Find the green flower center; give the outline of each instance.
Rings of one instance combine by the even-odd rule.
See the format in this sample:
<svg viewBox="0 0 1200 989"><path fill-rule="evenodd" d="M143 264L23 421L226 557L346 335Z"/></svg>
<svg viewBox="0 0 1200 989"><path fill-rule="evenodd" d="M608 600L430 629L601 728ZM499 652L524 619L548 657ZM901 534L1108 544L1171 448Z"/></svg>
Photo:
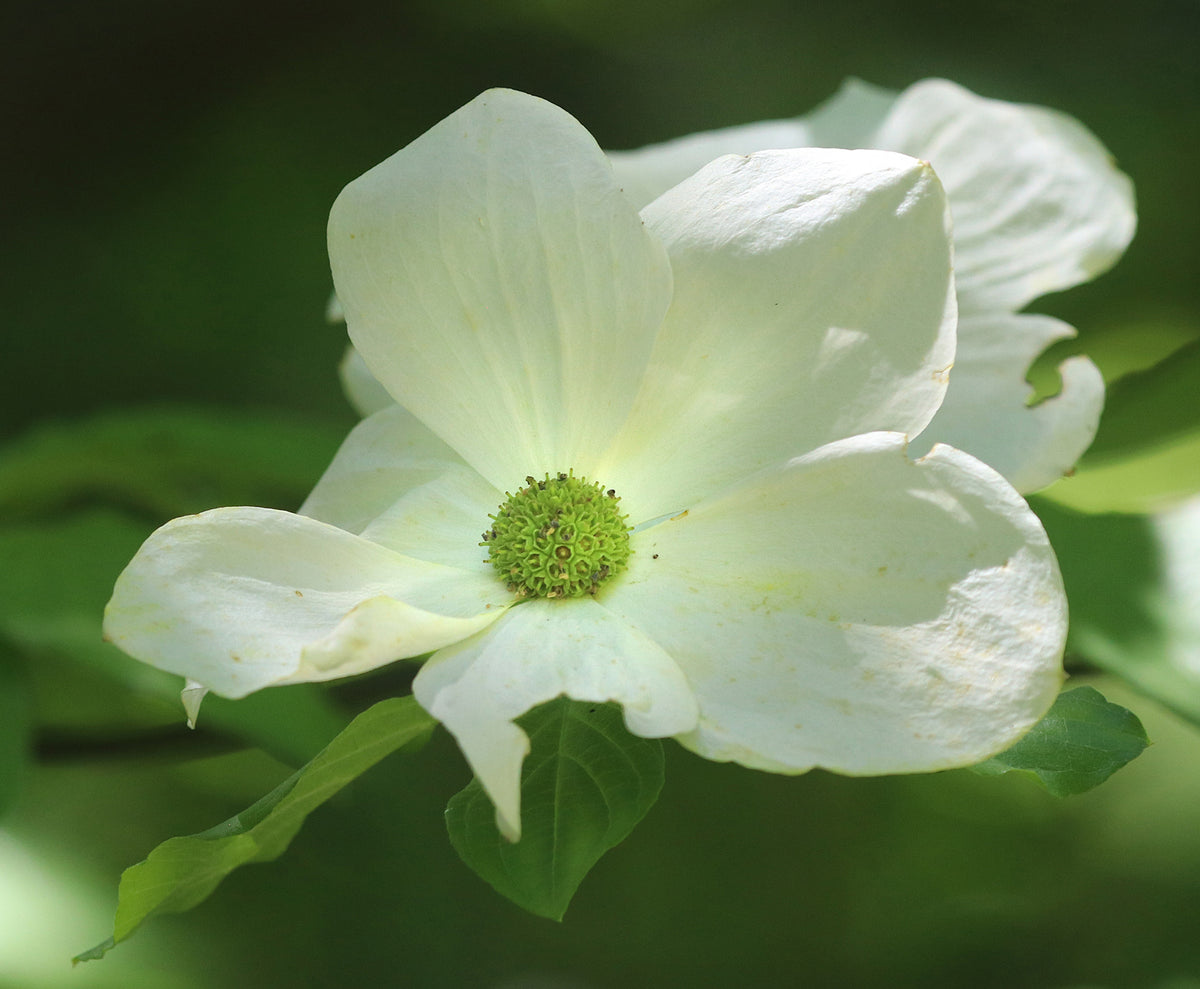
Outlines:
<svg viewBox="0 0 1200 989"><path fill-rule="evenodd" d="M511 591L521 597L562 598L594 594L605 581L625 568L630 554L628 517L620 513L616 491L560 471L554 479L547 475L543 481L527 476L526 487L509 496L491 518L494 525L483 534L482 546L488 546L490 562Z"/></svg>

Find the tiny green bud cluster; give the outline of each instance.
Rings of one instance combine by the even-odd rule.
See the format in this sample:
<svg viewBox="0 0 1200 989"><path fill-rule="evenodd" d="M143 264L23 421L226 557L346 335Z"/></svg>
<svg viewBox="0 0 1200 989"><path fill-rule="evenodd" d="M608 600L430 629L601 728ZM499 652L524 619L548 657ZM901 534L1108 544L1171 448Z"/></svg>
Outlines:
<svg viewBox="0 0 1200 989"><path fill-rule="evenodd" d="M531 476L526 478L526 487L509 496L492 517L493 526L483 534L483 545L488 547L490 561L511 591L521 597L561 598L595 594L604 581L625 568L630 554L628 517L620 513L616 491L574 476L573 471L538 480Z"/></svg>

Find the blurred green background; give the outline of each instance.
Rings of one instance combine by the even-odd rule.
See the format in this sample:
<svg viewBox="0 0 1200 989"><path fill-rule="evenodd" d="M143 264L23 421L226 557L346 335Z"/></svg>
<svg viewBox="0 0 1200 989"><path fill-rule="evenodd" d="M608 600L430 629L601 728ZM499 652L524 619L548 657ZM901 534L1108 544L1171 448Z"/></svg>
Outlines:
<svg viewBox="0 0 1200 989"><path fill-rule="evenodd" d="M459 864L445 836L441 809L469 774L444 735L418 757L391 757L316 814L281 861L239 871L192 914L156 920L104 959L70 970L69 957L109 934L118 873L170 835L197 832L246 807L334 733L341 717L404 685L405 672L324 694L213 707L208 726L190 736L180 727L173 683L99 645L99 614L113 579L146 533L172 515L236 501L295 508L354 419L334 373L345 337L322 318L331 286L323 242L326 213L340 187L484 89L497 84L530 91L570 110L608 148L631 147L700 129L805 112L850 75L898 89L927 76L943 75L991 97L1049 105L1079 117L1104 141L1138 188L1140 231L1124 261L1097 282L1034 304L1080 328L1080 348L1136 367L1199 335L1200 204L1195 168L1200 10L1194 2L1129 4L1012 0L984 4L682 0L617 4L568 0L431 0L326 3L60 0L11 3L0 17L6 51L0 66L6 343L0 466L0 722L18 742L0 755L0 987L484 986L489 987L765 986L1200 987L1200 731L1106 677L1089 680L1142 716L1156 745L1097 792L1060 802L1024 780L953 773L906 779L781 778L703 762L669 745L665 795L640 828L589 876L562 926L520 913Z"/></svg>

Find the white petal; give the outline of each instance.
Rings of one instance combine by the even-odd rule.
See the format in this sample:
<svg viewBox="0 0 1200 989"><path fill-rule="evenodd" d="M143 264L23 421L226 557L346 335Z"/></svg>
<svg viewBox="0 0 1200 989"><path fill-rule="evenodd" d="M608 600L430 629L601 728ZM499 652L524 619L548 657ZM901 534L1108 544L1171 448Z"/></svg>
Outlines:
<svg viewBox="0 0 1200 989"><path fill-rule="evenodd" d="M617 186L603 154L578 122L549 103L518 93L496 89L481 96L347 187L333 206L329 229L330 260L351 337L370 369L391 394L498 488L519 484L526 475L574 468L582 475L624 421L671 292L670 268L665 254Z"/></svg>
<svg viewBox="0 0 1200 989"><path fill-rule="evenodd" d="M407 411L391 402L387 408L360 422L349 434L331 463L300 509L299 513L337 526L350 532L359 533L407 492L461 465L460 457Z"/></svg>
<svg viewBox="0 0 1200 989"><path fill-rule="evenodd" d="M1132 186L1097 139L1074 119L1051 110L981 98L946 80L927 80L904 91L874 139L874 146L905 152L932 162L946 188L954 220L957 281L962 312L996 308L1017 310L1036 297L1086 281L1110 267L1129 244L1135 225Z"/></svg>
<svg viewBox="0 0 1200 989"><path fill-rule="evenodd" d="M1085 356L1070 357L1059 366L1062 383L1060 393L1033 406L1027 404L1034 390L1025 380L1031 363L1053 341L1075 336L1074 328L1048 316L993 313L960 318L958 348L946 398L932 422L909 452L917 454L940 442L965 450L1000 472L1019 491L1026 493L1048 486L1069 471L1094 439L1104 401L1104 381L1097 367Z"/></svg>
<svg viewBox="0 0 1200 989"><path fill-rule="evenodd" d="M476 775L496 806L498 828L514 842L520 835L520 768L529 746L527 735L511 721L535 706L562 695L583 701L622 703L628 730L642 737L666 737L690 730L696 723L696 702L679 668L659 646L612 615L594 599L556 601L536 600L517 605L486 632L436 653L421 669L412 687L417 700L453 734Z"/></svg>
<svg viewBox="0 0 1200 989"><path fill-rule="evenodd" d="M916 435L931 419L943 396L954 347L955 310L946 203L936 176L925 163L887 152L809 149L720 158L646 208L645 221L668 245L677 288L631 418L596 479L616 488L635 523L684 507L723 484L836 439L882 428Z"/></svg>
<svg viewBox="0 0 1200 989"><path fill-rule="evenodd" d="M470 468L459 466L450 469L437 478L414 489L400 499L363 531L364 537L405 555L467 571L485 570L491 572L487 549L481 545L483 531L491 526L491 516L507 498Z"/></svg>
<svg viewBox="0 0 1200 989"><path fill-rule="evenodd" d="M793 119L765 121L702 132L630 151L608 152L618 182L639 208L644 206L718 157L729 154L747 154L763 150L809 147L863 148L885 116L895 98L895 93L855 79L848 79L833 96L807 115Z"/></svg>
<svg viewBox="0 0 1200 989"><path fill-rule="evenodd" d="M628 574L606 597L604 605L658 642L683 668L699 699L701 714L698 730L679 740L704 756L776 771L799 772L818 766L850 774L929 771L979 762L1017 740L1050 706L1060 684L1067 609L1057 565L1040 524L1014 491L988 467L960 452L942 446L918 463L905 458L902 436L877 433L834 444L787 464L639 534Z"/></svg>
<svg viewBox="0 0 1200 989"><path fill-rule="evenodd" d="M371 373L362 358L353 345L349 345L339 365L339 377L346 395L354 409L364 418L395 404L393 398Z"/></svg>
<svg viewBox="0 0 1200 989"><path fill-rule="evenodd" d="M271 684L326 680L363 672L402 658L421 655L476 633L501 615L510 596L489 573L472 574L407 558L345 531L305 517L266 509L226 508L174 520L153 533L118 579L105 615L105 636L128 654L151 665L181 675L224 696L238 698Z"/></svg>

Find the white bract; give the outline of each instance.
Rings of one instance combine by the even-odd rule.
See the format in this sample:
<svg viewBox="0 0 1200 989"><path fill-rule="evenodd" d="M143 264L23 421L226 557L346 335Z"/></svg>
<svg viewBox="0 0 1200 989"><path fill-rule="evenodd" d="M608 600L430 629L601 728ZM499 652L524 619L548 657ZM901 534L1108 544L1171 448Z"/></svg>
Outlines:
<svg viewBox="0 0 1200 989"><path fill-rule="evenodd" d="M1113 165L1103 146L1075 120L1050 110L982 98L946 80L926 80L898 94L851 79L833 98L806 117L757 123L697 134L630 152L610 152L620 185L641 208L718 156L792 147L877 148L902 152L931 162L946 188L954 223L959 319L957 352L948 393L937 415L910 452L925 451L938 441L966 450L1000 471L1021 492L1035 491L1057 480L1075 464L1094 438L1104 400L1103 379L1087 357L1075 356L1060 364L1061 393L1032 407L1026 378L1031 364L1052 342L1076 335L1074 329L1056 318L1016 312L1038 296L1083 282L1103 272L1119 258L1133 235L1135 220L1131 183ZM391 401L352 349L343 363L342 376L350 400L366 415Z"/></svg>
<svg viewBox="0 0 1200 989"><path fill-rule="evenodd" d="M938 411L953 357L955 304L945 195L928 164L890 151L790 150L716 159L638 212L590 135L568 114L529 95L490 91L348 186L334 205L328 233L332 268L351 337L369 369L395 400L353 431L299 514L236 507L176 520L154 533L119 579L105 618L108 636L133 656L189 678L191 686L236 698L272 684L333 679L432 652L415 679L416 699L451 731L496 806L499 828L514 840L520 829L519 774L529 741L512 719L556 696L621 703L629 730L644 737L673 737L702 756L790 774L820 766L852 775L926 771L977 763L1011 744L1045 712L1060 685L1066 605L1054 557L1036 517L999 473L946 445L914 461L905 448ZM591 575L593 593L561 598L515 594L480 542L511 490L570 471L615 492L631 527L627 567ZM557 515L535 536L573 540Z"/></svg>

